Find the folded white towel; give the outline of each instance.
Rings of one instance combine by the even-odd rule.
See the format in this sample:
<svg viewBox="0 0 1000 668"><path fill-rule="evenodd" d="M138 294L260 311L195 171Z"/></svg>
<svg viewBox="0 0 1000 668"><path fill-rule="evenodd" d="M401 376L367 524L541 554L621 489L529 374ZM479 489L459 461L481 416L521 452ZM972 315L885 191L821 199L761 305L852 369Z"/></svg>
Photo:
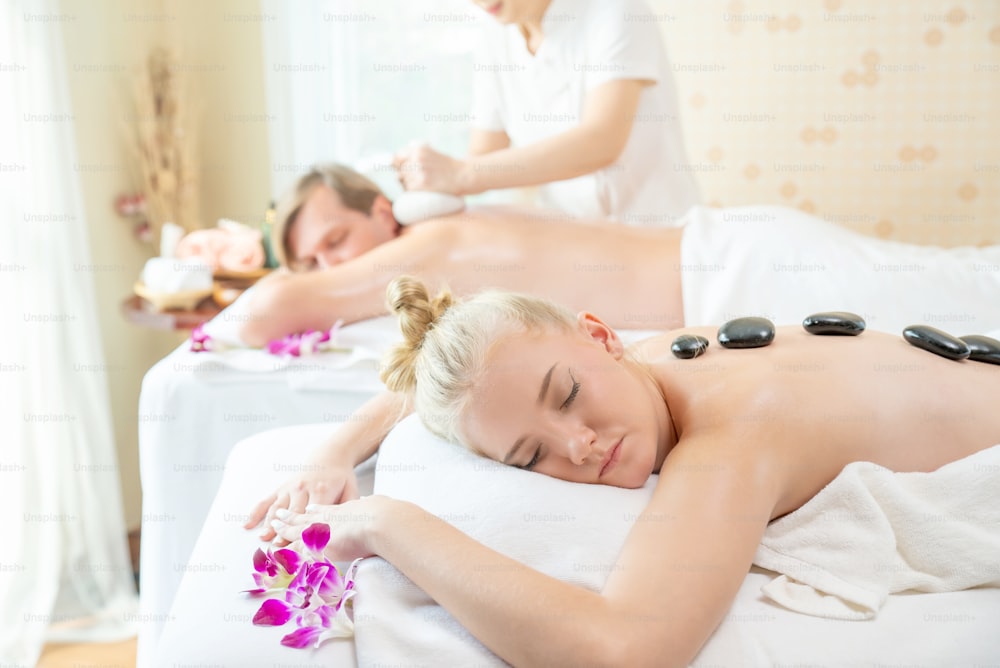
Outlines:
<svg viewBox="0 0 1000 668"><path fill-rule="evenodd" d="M870 463L853 463L803 507L770 524L753 561L758 565L783 574L764 587L763 594L789 609L813 615L841 619L873 619L889 594L903 591L944 592L983 586L1000 586L1000 444L929 473L896 473Z"/></svg>

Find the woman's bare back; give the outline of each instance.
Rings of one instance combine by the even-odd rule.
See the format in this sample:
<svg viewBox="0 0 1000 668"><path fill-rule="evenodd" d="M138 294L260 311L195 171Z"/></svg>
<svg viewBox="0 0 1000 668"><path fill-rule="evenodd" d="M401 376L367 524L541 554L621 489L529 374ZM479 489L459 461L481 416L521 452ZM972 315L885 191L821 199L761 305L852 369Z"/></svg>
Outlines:
<svg viewBox="0 0 1000 668"><path fill-rule="evenodd" d="M668 456L682 455L716 467L748 454L767 468L779 490L772 518L800 507L852 461L869 461L896 471L930 471L1000 442L1000 412L995 410L995 400L1000 394L1000 366L971 361L955 362L911 346L901 337L867 331L856 337L812 335L797 327L782 327L769 347L729 350L717 344L715 328L692 328L671 332L640 345L664 393L679 438L677 448ZM706 354L691 360L676 360L669 351L670 342L681 333L701 334L712 342ZM683 452L685 441L698 443L699 453Z"/></svg>

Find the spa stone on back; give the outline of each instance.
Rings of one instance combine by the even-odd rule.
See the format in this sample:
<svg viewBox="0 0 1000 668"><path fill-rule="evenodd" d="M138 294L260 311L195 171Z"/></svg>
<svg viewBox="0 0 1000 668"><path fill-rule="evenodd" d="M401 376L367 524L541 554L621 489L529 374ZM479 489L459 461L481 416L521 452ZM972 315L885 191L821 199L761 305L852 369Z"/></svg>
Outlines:
<svg viewBox="0 0 1000 668"><path fill-rule="evenodd" d="M981 335L969 335L958 338L967 344L970 350L970 354L968 359L976 361L1000 365L1000 341L992 337Z"/></svg>
<svg viewBox="0 0 1000 668"><path fill-rule="evenodd" d="M704 337L697 335L686 335L681 335L674 339L671 345L671 351L674 356L681 359L691 359L699 356L705 353L709 346L709 341Z"/></svg>
<svg viewBox="0 0 1000 668"><path fill-rule="evenodd" d="M723 347L733 349L757 348L767 346L773 341L775 334L775 326L770 320L760 317L744 317L730 320L720 327L718 333L718 341Z"/></svg>
<svg viewBox="0 0 1000 668"><path fill-rule="evenodd" d="M866 324L862 317L850 312L837 311L816 313L806 317L802 323L805 330L811 334L824 335L846 335L857 336L865 330Z"/></svg>
<svg viewBox="0 0 1000 668"><path fill-rule="evenodd" d="M924 325L914 325L904 329L903 334L904 339L912 345L952 360L964 360L970 356L970 348L967 343L936 328Z"/></svg>

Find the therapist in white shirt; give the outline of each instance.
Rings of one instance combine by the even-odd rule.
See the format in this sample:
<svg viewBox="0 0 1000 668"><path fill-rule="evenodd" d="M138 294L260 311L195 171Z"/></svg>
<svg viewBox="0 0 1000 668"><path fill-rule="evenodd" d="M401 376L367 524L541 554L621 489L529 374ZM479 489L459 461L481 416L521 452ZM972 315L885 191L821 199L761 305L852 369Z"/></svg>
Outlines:
<svg viewBox="0 0 1000 668"><path fill-rule="evenodd" d="M633 225L669 225L701 199L682 141L676 93L657 20L643 0L473 0L496 19L499 25L488 25L474 67L473 127L468 158L460 159L440 153L425 145L412 146L396 155L396 163L404 188L464 195L505 188L540 186L541 204L555 206L577 217L606 218Z"/></svg>

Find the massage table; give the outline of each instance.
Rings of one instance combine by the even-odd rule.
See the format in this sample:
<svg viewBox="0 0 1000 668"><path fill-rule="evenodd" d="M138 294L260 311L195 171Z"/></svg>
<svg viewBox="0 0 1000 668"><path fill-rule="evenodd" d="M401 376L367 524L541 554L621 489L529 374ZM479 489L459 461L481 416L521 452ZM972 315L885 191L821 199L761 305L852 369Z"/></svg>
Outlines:
<svg viewBox="0 0 1000 668"><path fill-rule="evenodd" d="M224 474L227 457L234 443L263 430L305 423L326 423L328 432L383 388L377 376L377 359L397 335L394 319L382 317L347 327L339 338L346 345L356 345L353 354L322 354L296 359L278 358L261 351L234 349L217 354L192 352L187 341L147 371L143 380L139 403L140 472L143 491L138 655L140 667L148 664L197 538ZM234 345L238 311L225 310L213 320L214 339ZM282 480L292 475L279 467L276 478ZM242 516L250 512L250 504L239 511ZM322 435L311 446L323 443ZM261 498L271 489L261 489Z"/></svg>
<svg viewBox="0 0 1000 668"><path fill-rule="evenodd" d="M430 666L505 665L482 647L405 578L378 558L364 561L357 575L356 640L334 639L316 649L298 650L279 646L280 637L291 628L253 627L250 621L260 602L239 592L252 586L251 554L260 544L255 533L242 530L239 519L247 506L282 479L276 464L301 462L311 444L329 435L331 424L316 424L270 430L241 441L229 455L222 485L206 518L167 620L153 665L277 666L368 666L385 665ZM993 665L1000 656L1000 636L995 632L1000 613L1000 588L982 588L948 593L891 595L874 621L829 620L789 611L762 597L760 588L777 574L754 567L748 574L729 612L693 666L860 666L887 665L956 666ZM401 495L413 495L462 530L474 529L476 508L465 505L460 484L446 484L451 471L432 476L422 490L412 476L401 475L429 453L413 451L434 438L411 416L390 435L379 454L357 468L361 495L371 492L375 467ZM587 493L607 492L607 499L597 499L586 515L605 513L604 525L640 507L615 505L619 489L600 487ZM560 544L556 558L590 558L598 544ZM581 561L579 566L564 570L564 579L587 578L608 565ZM539 506L540 520L557 511L558 506ZM613 563L616 547L604 557ZM445 470L451 464L437 452ZM455 490L458 498L445 500Z"/></svg>

